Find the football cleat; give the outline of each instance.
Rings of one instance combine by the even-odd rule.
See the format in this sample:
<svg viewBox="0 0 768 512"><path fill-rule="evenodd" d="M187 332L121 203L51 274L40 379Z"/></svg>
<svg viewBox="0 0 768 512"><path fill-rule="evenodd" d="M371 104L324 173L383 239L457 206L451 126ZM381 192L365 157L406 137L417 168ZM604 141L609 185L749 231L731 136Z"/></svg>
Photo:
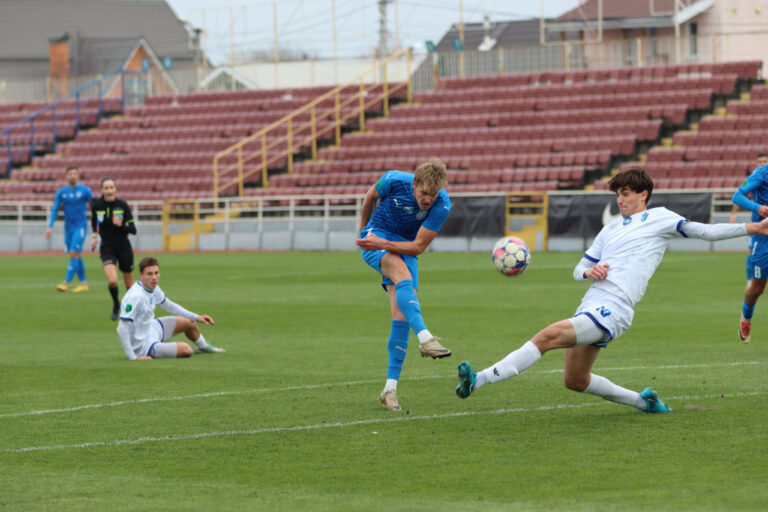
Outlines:
<svg viewBox="0 0 768 512"><path fill-rule="evenodd" d="M112 311L110 317L111 320L113 321L117 320L119 313L119 307L115 306Z"/></svg>
<svg viewBox="0 0 768 512"><path fill-rule="evenodd" d="M401 411L401 406L399 405L395 389L391 389L381 393L379 398L381 402L385 406L386 410L393 411Z"/></svg>
<svg viewBox="0 0 768 512"><path fill-rule="evenodd" d="M433 336L430 340L420 345L420 353L422 357L443 358L451 356L452 352L439 343L440 338Z"/></svg>
<svg viewBox="0 0 768 512"><path fill-rule="evenodd" d="M646 408L644 412L651 413L664 413L673 412L673 410L664 404L658 396L655 390L647 386L640 394L641 397L646 404Z"/></svg>
<svg viewBox="0 0 768 512"><path fill-rule="evenodd" d="M223 348L215 347L207 343L202 346L196 346L196 353L224 353L227 351Z"/></svg>
<svg viewBox="0 0 768 512"><path fill-rule="evenodd" d="M56 285L56 290L60 291L61 292L67 292L69 288L69 287L68 283L64 282L60 283L61 284Z"/></svg>
<svg viewBox="0 0 768 512"><path fill-rule="evenodd" d="M86 292L90 290L87 284L83 284L81 283L72 290L73 294L74 293Z"/></svg>
<svg viewBox="0 0 768 512"><path fill-rule="evenodd" d="M459 398L465 399L471 395L475 388L476 380L476 371L472 370L470 363L467 361L462 361L458 366L458 370L459 384L456 388L456 393Z"/></svg>
<svg viewBox="0 0 768 512"><path fill-rule="evenodd" d="M751 322L747 322L742 319L739 326L739 337L741 342L745 344L750 343L751 339L750 332L751 334Z"/></svg>

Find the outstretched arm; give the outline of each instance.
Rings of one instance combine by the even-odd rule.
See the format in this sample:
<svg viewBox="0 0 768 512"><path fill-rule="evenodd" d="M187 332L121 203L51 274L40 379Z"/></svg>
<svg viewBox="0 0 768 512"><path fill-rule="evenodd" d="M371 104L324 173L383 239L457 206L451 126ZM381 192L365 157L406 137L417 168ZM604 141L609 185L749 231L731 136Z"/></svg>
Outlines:
<svg viewBox="0 0 768 512"><path fill-rule="evenodd" d="M158 305L164 309L169 313L175 316L180 316L186 318L197 321L199 317L197 314L187 310L181 306L175 303L166 297L164 301Z"/></svg>
<svg viewBox="0 0 768 512"><path fill-rule="evenodd" d="M695 222L686 222L680 228L685 235L694 238L710 241L717 241L749 235L760 234L768 235L768 217L760 222L743 224L727 224L723 223L711 224L706 224Z"/></svg>

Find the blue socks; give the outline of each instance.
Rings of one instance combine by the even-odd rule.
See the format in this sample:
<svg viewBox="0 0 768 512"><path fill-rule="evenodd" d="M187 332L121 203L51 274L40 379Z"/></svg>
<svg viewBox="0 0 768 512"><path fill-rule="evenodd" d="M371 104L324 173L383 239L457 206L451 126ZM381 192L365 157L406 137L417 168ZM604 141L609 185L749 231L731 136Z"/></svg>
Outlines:
<svg viewBox="0 0 768 512"><path fill-rule="evenodd" d="M70 283L72 280L76 272L78 272L81 259L70 258L70 260L66 272L65 279L66 283Z"/></svg>
<svg viewBox="0 0 768 512"><path fill-rule="evenodd" d="M747 305L746 302L743 302L742 316L747 320L751 320L756 304L751 306Z"/></svg>
<svg viewBox="0 0 768 512"><path fill-rule="evenodd" d="M401 372L404 360L406 356L409 340L409 326L408 322L393 320L388 343L389 360L387 370L387 379L391 379L398 380Z"/></svg>
<svg viewBox="0 0 768 512"><path fill-rule="evenodd" d="M420 305L416 296L412 280L403 280L396 284L396 300L398 307L406 318L410 326L416 334L427 329L426 325L421 315Z"/></svg>
<svg viewBox="0 0 768 512"><path fill-rule="evenodd" d="M85 268L82 258L70 258L70 261L66 271L65 280L68 284L72 281L75 274L77 275L80 282L86 281Z"/></svg>
<svg viewBox="0 0 768 512"><path fill-rule="evenodd" d="M78 262L77 273L78 278L80 282L85 282L86 280L85 269L84 263L82 258L78 258L76 261Z"/></svg>

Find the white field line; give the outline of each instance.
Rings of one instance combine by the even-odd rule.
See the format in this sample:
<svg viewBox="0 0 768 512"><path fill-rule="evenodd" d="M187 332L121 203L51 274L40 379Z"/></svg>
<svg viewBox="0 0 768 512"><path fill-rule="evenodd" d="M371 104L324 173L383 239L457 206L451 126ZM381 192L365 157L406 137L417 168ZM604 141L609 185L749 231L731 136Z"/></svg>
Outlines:
<svg viewBox="0 0 768 512"><path fill-rule="evenodd" d="M82 405L64 408L37 410L0 414L0 419L68 412L146 403L176 401L224 396L306 390L340 386L363 385L380 383L382 379L351 381L344 382L282 387L276 388L259 388L247 390L214 392L168 397L158 397ZM599 368L600 372L647 370L662 369L660 370L675 369L706 368L720 366L733 367L737 366L760 365L768 364L768 361L748 361L744 362L691 364L687 365L665 365L648 367L644 366L608 368ZM446 375L433 375L431 376L413 377L400 380L411 381L446 378ZM552 374L563 373L563 369L553 369L551 370L531 371L526 373L537 374Z"/></svg>
<svg viewBox="0 0 768 512"><path fill-rule="evenodd" d="M510 408L485 411L470 411L418 416L403 416L357 420L346 422L326 423L255 429L218 431L175 436L144 437L133 439L124 439L63 445L53 445L31 446L0 450L0 453L22 453L44 451L136 445L153 442L191 440L209 438L289 432L350 427L364 425L383 424L408 421L431 420L437 420L460 417L483 416L557 410L562 409L577 409L610 404L606 401L597 401L580 404L560 404L528 408ZM768 392L750 392L746 393L695 395L670 397L666 400L673 401L696 400L716 398L741 398L768 394Z"/></svg>

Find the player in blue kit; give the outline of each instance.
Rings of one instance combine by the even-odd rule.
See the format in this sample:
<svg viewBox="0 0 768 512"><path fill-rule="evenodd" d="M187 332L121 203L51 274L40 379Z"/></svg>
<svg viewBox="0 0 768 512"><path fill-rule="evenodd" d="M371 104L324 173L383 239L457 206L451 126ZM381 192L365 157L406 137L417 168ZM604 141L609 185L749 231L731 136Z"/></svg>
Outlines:
<svg viewBox="0 0 768 512"><path fill-rule="evenodd" d="M71 166L66 169L65 174L67 185L57 191L48 226L45 233L45 238L49 240L54 223L58 214L59 207L63 205L64 211L65 233L65 242L66 250L71 257L66 271L65 280L55 288L62 292L67 292L75 273L81 283L71 291L76 292L83 292L88 291L85 268L81 255L88 225L86 206L90 204L93 196L90 188L78 183L79 175L77 167Z"/></svg>
<svg viewBox="0 0 768 512"><path fill-rule="evenodd" d="M750 251L746 259L746 273L748 282L745 290L739 327L739 339L745 344L751 341L751 326L753 313L759 298L764 292L768 275L768 235L756 234L751 237ZM736 205L752 211L752 221L757 223L768 216L768 164L756 168L753 172L733 195L732 202ZM752 199L746 196L751 193Z"/></svg>
<svg viewBox="0 0 768 512"><path fill-rule="evenodd" d="M419 165L414 174L394 170L386 172L369 190L363 203L360 227L360 238L356 242L360 248L364 261L383 276L382 285L389 295L392 321L388 345L389 359L386 384L379 398L387 410L401 410L396 393L397 383L407 351L410 327L419 339L421 357L443 358L452 355L427 328L421 314L420 305L415 292L418 288L418 257L436 237L451 209L450 199L445 189L447 185L447 174L445 164L436 158ZM380 198L379 206L374 210L374 202Z"/></svg>
<svg viewBox="0 0 768 512"><path fill-rule="evenodd" d="M455 393L461 398L467 398L483 385L497 383L518 375L533 365L549 350L565 349L564 385L569 389L598 396L606 400L631 406L648 413L664 413L672 411L659 399L655 390L648 388L639 393L617 385L606 378L592 373L592 368L601 349L627 331L632 323L635 305L642 299L650 279L661 261L671 239L681 237L714 241L755 234L768 235L768 218L759 223L739 224L704 224L690 221L665 207L646 208L653 189L653 181L642 168L632 167L615 175L609 182L609 189L616 193L621 216L603 228L574 270L574 279L578 281L592 281L573 317L553 323L541 330L519 348L488 368L476 373L467 360L460 363L458 369L459 383Z"/></svg>

